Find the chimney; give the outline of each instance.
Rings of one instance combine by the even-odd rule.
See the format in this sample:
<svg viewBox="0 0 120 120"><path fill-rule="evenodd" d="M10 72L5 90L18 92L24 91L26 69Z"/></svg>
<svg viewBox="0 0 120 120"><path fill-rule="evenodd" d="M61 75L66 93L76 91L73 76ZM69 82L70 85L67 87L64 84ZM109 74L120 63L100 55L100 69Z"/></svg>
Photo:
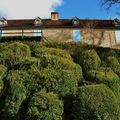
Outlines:
<svg viewBox="0 0 120 120"><path fill-rule="evenodd" d="M52 12L51 15L51 20L54 20L55 21L59 19L59 15L58 12Z"/></svg>

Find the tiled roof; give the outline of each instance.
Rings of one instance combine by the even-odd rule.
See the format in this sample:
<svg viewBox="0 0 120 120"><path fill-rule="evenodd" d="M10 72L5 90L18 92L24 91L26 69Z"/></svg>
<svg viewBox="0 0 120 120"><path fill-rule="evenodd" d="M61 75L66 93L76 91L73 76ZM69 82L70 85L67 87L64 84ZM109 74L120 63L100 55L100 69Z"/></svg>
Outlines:
<svg viewBox="0 0 120 120"><path fill-rule="evenodd" d="M80 28L89 27L93 28L91 27L98 28L113 28L116 26L112 23L114 23L114 20L95 20L83 19L79 19L79 24L78 26L74 26L72 22L72 19L60 19L56 21L49 19L43 19L42 18L40 27L47 28ZM3 29L12 28L17 28L15 29L19 28L17 29L24 27L22 28L37 27L34 24L35 19L24 19L20 20L7 20L7 24L8 22L7 26L2 27L2 25L0 28L5 28ZM120 26L120 23L119 24Z"/></svg>

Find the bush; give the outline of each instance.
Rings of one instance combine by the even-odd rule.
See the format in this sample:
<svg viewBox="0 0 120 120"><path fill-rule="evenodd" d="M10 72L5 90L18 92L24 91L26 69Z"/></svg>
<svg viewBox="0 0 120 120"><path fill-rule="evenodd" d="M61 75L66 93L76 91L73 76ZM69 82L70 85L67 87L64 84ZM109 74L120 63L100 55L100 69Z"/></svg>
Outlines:
<svg viewBox="0 0 120 120"><path fill-rule="evenodd" d="M15 76L10 75L13 73L9 73L7 78L8 82L8 86L6 96L4 103L4 106L2 110L3 112L1 118L5 120L19 120L19 110L23 101L26 99L26 94L27 92L25 87L22 83L21 79L18 78L20 77L14 74Z"/></svg>
<svg viewBox="0 0 120 120"><path fill-rule="evenodd" d="M101 85L92 85L80 87L77 94L76 98L73 103L73 114L74 120L119 120L119 108L118 103L115 96L111 90L107 87L105 85L99 84Z"/></svg>
<svg viewBox="0 0 120 120"><path fill-rule="evenodd" d="M31 57L27 57L23 59L18 63L17 63L12 66L11 65L11 69L16 70L27 70L31 69L32 66L35 65L39 67L40 69L41 67L41 63L39 58Z"/></svg>
<svg viewBox="0 0 120 120"><path fill-rule="evenodd" d="M111 68L114 72L120 76L120 64L116 57L112 56L108 56L110 57L107 57L106 63L107 61L107 66Z"/></svg>
<svg viewBox="0 0 120 120"><path fill-rule="evenodd" d="M54 67L48 66L45 68L41 70L40 70L34 66L33 67L30 72L30 73L32 76L30 77L35 79L34 85L37 92L38 91L42 88L44 88L49 92L53 91L59 95L61 97L63 97L68 94L75 94L77 90L78 86L78 83L82 81L82 74L81 70L79 66L76 66L78 71L76 72L75 70L71 70L71 72L68 68L68 70L60 69L55 69Z"/></svg>
<svg viewBox="0 0 120 120"><path fill-rule="evenodd" d="M114 49L109 48L97 47L96 50L101 59L101 60L105 60L108 56L112 56L117 57L118 55L116 50Z"/></svg>
<svg viewBox="0 0 120 120"><path fill-rule="evenodd" d="M6 46L5 46L3 50L0 54L0 63L7 64L9 66L13 65L17 63L26 57L30 57L31 53L29 46L26 45L22 43L16 42L9 44Z"/></svg>
<svg viewBox="0 0 120 120"><path fill-rule="evenodd" d="M0 65L0 93L1 91L2 90L4 86L3 79L5 76L7 72L7 67L3 66L5 65Z"/></svg>
<svg viewBox="0 0 120 120"><path fill-rule="evenodd" d="M96 70L97 69L100 67L101 61L95 50L87 50L83 51L80 51L82 52L78 54L78 58L80 59L75 60L76 62L82 66L83 70L83 71L85 74L87 70L88 71L92 69Z"/></svg>
<svg viewBox="0 0 120 120"><path fill-rule="evenodd" d="M97 70L92 70L88 72L88 76L89 80L93 81L91 82L103 83L108 86L108 87L112 89L113 93L114 92L118 99L120 99L120 80L119 76L112 71L113 70L107 70L107 71L100 69L102 70L95 71Z"/></svg>
<svg viewBox="0 0 120 120"><path fill-rule="evenodd" d="M28 108L28 112L27 115L26 120L62 120L63 109L63 105L62 101L59 100L57 95L53 93L47 93L43 91L36 93L30 101Z"/></svg>
<svg viewBox="0 0 120 120"><path fill-rule="evenodd" d="M40 57L41 57L48 54L53 55L60 57L66 58L67 59L72 60L71 56L69 55L67 51L59 49L53 48L39 48L35 49L35 56Z"/></svg>
<svg viewBox="0 0 120 120"><path fill-rule="evenodd" d="M30 92L36 89L36 84L35 84L37 80L36 79L32 77L34 73L31 72L31 74L28 69L28 71L24 70L12 70L10 71L9 71L7 79L8 79L8 82L12 83L10 82L15 82L21 85L22 87L23 85L26 89L26 94L29 95L30 95Z"/></svg>

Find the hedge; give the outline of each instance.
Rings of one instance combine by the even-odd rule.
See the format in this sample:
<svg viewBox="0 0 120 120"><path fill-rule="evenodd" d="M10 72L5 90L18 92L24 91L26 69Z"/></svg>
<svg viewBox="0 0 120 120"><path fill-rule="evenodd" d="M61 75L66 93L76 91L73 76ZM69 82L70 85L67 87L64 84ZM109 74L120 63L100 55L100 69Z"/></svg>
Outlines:
<svg viewBox="0 0 120 120"><path fill-rule="evenodd" d="M108 56L110 57L107 57L106 62L108 67L110 67L114 72L120 76L120 64L116 57L112 56Z"/></svg>
<svg viewBox="0 0 120 120"><path fill-rule="evenodd" d="M36 57L40 57L47 54L54 55L60 57L66 58L67 59L72 60L71 55L70 57L70 53L69 55L68 52L64 50L53 48L47 48L44 47L40 48L36 48L34 51L34 53Z"/></svg>
<svg viewBox="0 0 120 120"><path fill-rule="evenodd" d="M27 91L21 80L17 74L13 76L9 73L7 78L8 84L7 92L6 93L6 97L4 102L4 106L2 110L3 112L1 116L2 119L6 120L10 119L8 120L19 120L19 113L18 115L22 102L26 99L26 95Z"/></svg>
<svg viewBox="0 0 120 120"><path fill-rule="evenodd" d="M62 120L63 108L63 104L61 100L59 100L58 96L55 94L51 92L49 93L44 92L46 91L43 91L36 93L30 101L28 107L28 111L27 115L26 120Z"/></svg>
<svg viewBox="0 0 120 120"><path fill-rule="evenodd" d="M100 67L101 63L101 61L99 57L94 49L90 49L92 50L85 50L77 53L80 53L78 54L77 55L77 59L75 61L79 64L80 64L82 68L84 73L86 74L86 71L88 71L92 69L96 70L97 69Z"/></svg>
<svg viewBox="0 0 120 120"><path fill-rule="evenodd" d="M0 65L0 92L1 94L1 90L2 90L4 86L3 79L6 75L7 73L7 67L3 66L5 65Z"/></svg>
<svg viewBox="0 0 120 120"><path fill-rule="evenodd" d="M107 70L101 69L100 68L97 72L97 70L93 70L89 71L87 75L88 75L89 80L92 82L100 83L104 83L106 85L110 88L111 88L111 89L115 94L120 101L120 79L118 75L111 70L109 69Z"/></svg>
<svg viewBox="0 0 120 120"><path fill-rule="evenodd" d="M119 109L118 102L115 95L113 93L109 88L102 84L98 85L91 85L80 87L77 94L76 98L73 103L73 116L74 120L119 120Z"/></svg>
<svg viewBox="0 0 120 120"><path fill-rule="evenodd" d="M5 64L7 64L9 66L13 65L17 63L22 60L22 59L26 57L30 57L31 56L31 52L29 46L26 45L22 43L16 42L9 44L4 47L3 51L1 51L0 56L0 63Z"/></svg>

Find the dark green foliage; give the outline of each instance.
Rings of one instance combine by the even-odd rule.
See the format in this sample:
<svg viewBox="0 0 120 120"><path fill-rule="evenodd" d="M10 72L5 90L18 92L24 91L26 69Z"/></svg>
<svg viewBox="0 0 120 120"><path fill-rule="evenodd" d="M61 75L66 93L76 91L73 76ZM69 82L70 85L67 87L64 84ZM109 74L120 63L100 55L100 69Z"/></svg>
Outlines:
<svg viewBox="0 0 120 120"><path fill-rule="evenodd" d="M119 56L120 51L112 49L104 48L98 48L92 45L90 46L79 43L68 43L46 42L28 42L24 41L23 43L17 42L0 43L0 93L0 120L63 120L61 119L68 120L118 120L118 115L120 110L118 109L120 101L120 88L119 69L120 65L119 60L120 54ZM73 117L71 115L73 111ZM83 73L81 72L83 68ZM71 108L73 104L73 109ZM106 114L106 119L104 118Z"/></svg>
<svg viewBox="0 0 120 120"><path fill-rule="evenodd" d="M4 106L2 110L3 112L1 116L2 119L3 117L3 120L9 120L7 119L12 120L18 120L19 118L19 117L18 113L21 105L24 100L25 100L27 91L26 90L26 89L22 81L17 74L11 75L12 74L12 70L8 75L7 79L8 81L7 95L6 96Z"/></svg>
<svg viewBox="0 0 120 120"><path fill-rule="evenodd" d="M4 86L3 79L7 73L7 67L3 66L5 65L0 65L0 92L1 94L1 90L2 90Z"/></svg>
<svg viewBox="0 0 120 120"><path fill-rule="evenodd" d="M28 111L27 115L26 120L62 120L63 109L63 105L62 101L60 101L57 95L51 92L52 93L47 93L43 91L36 93L30 101L29 104Z"/></svg>
<svg viewBox="0 0 120 120"><path fill-rule="evenodd" d="M97 69L100 67L101 61L95 50L91 49L93 50L85 50L77 53L80 53L78 54L77 54L79 59L76 59L75 61L82 66L84 72L86 73L86 71L88 71L92 69L96 70Z"/></svg>
<svg viewBox="0 0 120 120"><path fill-rule="evenodd" d="M116 57L112 56L108 56L110 57L107 57L106 64L107 62L107 66L111 68L114 72L120 76L120 64Z"/></svg>
<svg viewBox="0 0 120 120"><path fill-rule="evenodd" d="M108 69L108 70L99 69L98 71L96 70L92 70L88 72L88 77L91 82L102 83L103 83L109 87L110 89L111 87L111 89L115 94L120 101L120 79L118 75L113 72L113 71Z"/></svg>
<svg viewBox="0 0 120 120"><path fill-rule="evenodd" d="M41 57L48 54L57 56L69 59L70 60L72 60L71 55L70 57L70 53L69 55L68 52L64 50L53 48L38 48L36 49L35 50L35 56L37 57Z"/></svg>
<svg viewBox="0 0 120 120"><path fill-rule="evenodd" d="M73 103L73 112L74 120L119 120L119 110L118 103L115 96L111 90L107 87L105 85L99 84L101 85L92 85L80 87L77 94L76 98Z"/></svg>
<svg viewBox="0 0 120 120"><path fill-rule="evenodd" d="M40 59L35 57L25 57L25 58L20 61L20 62L13 65L11 69L18 70L27 70L31 69L32 66L35 65L39 67L40 69L41 67Z"/></svg>
<svg viewBox="0 0 120 120"><path fill-rule="evenodd" d="M3 50L1 51L0 56L0 63L7 64L9 66L13 65L21 61L23 58L28 57L31 55L31 54L29 46L26 45L22 43L16 42L15 43L7 44L9 45L5 46Z"/></svg>

